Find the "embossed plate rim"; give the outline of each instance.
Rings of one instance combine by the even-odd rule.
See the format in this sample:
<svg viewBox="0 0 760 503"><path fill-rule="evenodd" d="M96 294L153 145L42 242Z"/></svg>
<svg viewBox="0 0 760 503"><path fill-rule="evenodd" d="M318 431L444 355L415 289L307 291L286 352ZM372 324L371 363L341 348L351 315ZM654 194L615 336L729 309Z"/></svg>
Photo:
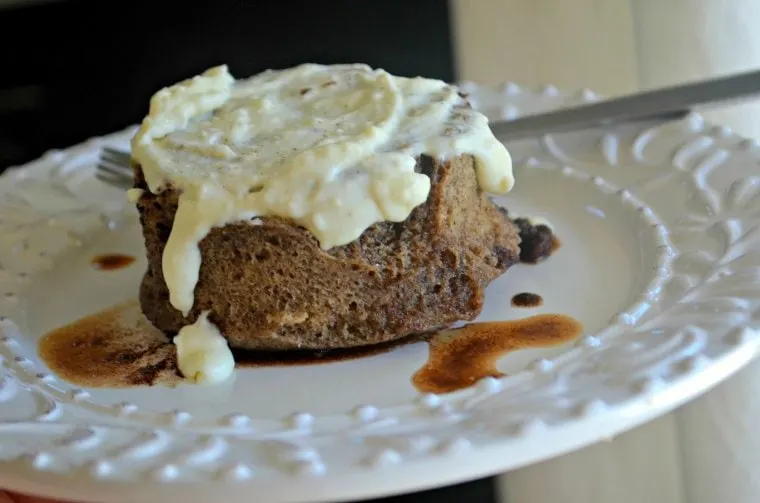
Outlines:
<svg viewBox="0 0 760 503"><path fill-rule="evenodd" d="M177 412L162 418L163 424L141 424L128 420L135 411L125 403L105 421L84 418L76 405L88 402L87 390L69 389L54 397L45 386L55 378L45 375L22 376L29 363L18 355L8 360L17 332L9 321L2 321L0 400L8 402L18 396L29 398L34 422L0 422L0 455L16 436L29 444L20 456L0 462L0 484L16 489L88 501L143 501L158 498L191 502L222 495L229 501L244 501L253 489L269 501L336 501L397 493L489 475L544 459L615 435L675 407L738 370L760 351L757 328L760 288L730 277L735 265L748 256L751 267L740 270L752 280L760 273L760 260L741 253L748 250L760 222L760 183L744 165L760 163L760 147L756 141L739 139L725 128L707 126L697 114L675 124L653 125L630 136L631 152L619 150L626 131L601 131L593 139L612 173L619 156L631 156L639 170L651 169L657 176L645 178L641 187L690 180L704 199L705 212L688 216L683 225L714 240L727 240L727 250L737 241L739 250L725 253L715 264L696 252L685 265L698 269L708 264L702 285L728 284L728 293L706 298L716 315L738 322L717 335L701 326L686 326L664 342L675 342L677 359L651 361L642 375L626 374L610 400L600 398L613 384L589 395L581 393L568 409L544 414L533 412L503 414L510 398L530 398L544 380L574 365L582 370L606 348L608 336L583 338L573 351L554 360L539 360L529 371L507 380L485 379L473 389L451 397L419 396L414 404L389 410L368 405L332 418L298 414L284 418L273 432L250 429L250 418L229 416L216 432L195 428L192 418ZM591 91L566 94L550 86L536 93L511 84L489 89L467 82L462 86L489 115L512 118L522 109L547 109L570 102L596 99ZM541 138L540 142L521 142L512 148L517 163L529 168L557 170L569 177L577 164L586 167L577 174L592 183L610 184L591 164L568 157L562 146L576 137L572 134ZM57 165L62 176L78 176L76 164L90 159L100 144L129 135L133 128L46 156L0 177L0 204L12 201L8 191L16 181L32 179ZM45 267L52 257L39 255L30 263L12 264L0 272L14 288L34 279L29 271ZM120 458L93 459L71 467L65 457L85 456L112 438L131 442ZM273 448L280 461L237 460L228 455L231 440L253 442L251 449ZM672 128L668 154L673 166L663 167L649 161L648 150L665 128ZM671 267L682 267L676 260L695 250L687 249L676 257L665 252L651 290L659 291L658 279L672 279ZM83 225L118 225L119 209L106 208L101 216L82 210ZM334 449L349 431L359 441L354 450L367 458L345 460ZM186 448L168 461L149 462L166 445ZM116 476L125 461L146 468L122 481ZM719 168L732 176L739 172L735 183L723 184L713 178ZM24 300L1 293L0 306ZM379 448L362 446L384 432ZM655 347L654 340L634 339L633 344ZM620 326L639 322L637 316L616 321ZM85 231L68 236L74 242L87 236ZM639 197L636 189L619 197ZM411 434L396 433L406 427Z"/></svg>

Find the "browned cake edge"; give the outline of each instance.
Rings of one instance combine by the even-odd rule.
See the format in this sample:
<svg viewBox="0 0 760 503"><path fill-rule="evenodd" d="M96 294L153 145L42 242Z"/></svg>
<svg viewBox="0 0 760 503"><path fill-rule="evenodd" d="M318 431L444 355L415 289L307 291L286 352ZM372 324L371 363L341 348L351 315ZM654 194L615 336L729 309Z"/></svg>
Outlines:
<svg viewBox="0 0 760 503"><path fill-rule="evenodd" d="M289 221L272 217L258 218L213 229L200 243L202 259L194 306L186 319L171 306L161 267L163 248L170 234L179 193L169 187L156 195L148 191L139 166L135 167L135 188L146 189L137 204L149 263L140 288L140 304L148 320L169 335L195 320L204 310L210 310L209 318L225 336L232 347L257 350L332 349L377 344L475 318L483 308L485 287L520 259L520 239L517 227L478 188L472 156L461 156L446 162L422 155L415 168L431 177L431 190L427 201L401 223L382 222L369 227L356 242L323 251L310 233Z"/></svg>

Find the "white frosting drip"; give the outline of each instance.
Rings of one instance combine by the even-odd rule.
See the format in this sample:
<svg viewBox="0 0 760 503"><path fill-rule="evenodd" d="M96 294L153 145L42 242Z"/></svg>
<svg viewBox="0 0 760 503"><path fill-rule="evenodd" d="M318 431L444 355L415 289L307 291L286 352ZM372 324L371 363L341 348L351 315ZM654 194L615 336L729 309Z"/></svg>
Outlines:
<svg viewBox="0 0 760 503"><path fill-rule="evenodd" d="M505 193L514 185L510 156L504 146L491 134L486 116L467 108L455 88L438 80L399 77L361 65L323 65L305 64L291 69L265 72L246 80L235 81L224 66L212 68L201 75L159 91L151 100L150 110L132 143L132 156L142 167L149 189L156 194L168 184L180 191L179 205L163 257L163 270L172 305L187 315L193 305L201 258L198 244L213 227L261 216L274 215L291 219L314 234L323 249L346 244L358 238L369 226L381 221L404 221L415 207L425 202L431 186L428 176L415 172L416 158L423 153L445 159L464 154L474 155L478 183L486 192Z"/></svg>
<svg viewBox="0 0 760 503"><path fill-rule="evenodd" d="M176 346L178 367L186 379L201 384L215 384L225 381L232 375L235 365L235 361L227 342L215 325L208 320L208 312L203 312L198 318L194 324L183 327L175 337L173 341Z"/></svg>

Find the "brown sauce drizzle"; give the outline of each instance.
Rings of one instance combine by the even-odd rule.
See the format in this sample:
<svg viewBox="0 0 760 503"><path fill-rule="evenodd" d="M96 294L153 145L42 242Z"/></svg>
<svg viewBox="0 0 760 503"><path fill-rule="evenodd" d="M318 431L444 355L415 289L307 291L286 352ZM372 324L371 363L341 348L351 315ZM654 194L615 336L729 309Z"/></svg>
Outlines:
<svg viewBox="0 0 760 503"><path fill-rule="evenodd" d="M132 256L120 254L103 254L95 256L91 261L91 264L97 269L107 271L119 269L126 267L133 263L136 259Z"/></svg>
<svg viewBox="0 0 760 503"><path fill-rule="evenodd" d="M95 387L113 387L118 388L159 384L178 384L182 378L177 368L175 348L169 339L143 316L138 302L131 301L83 318L52 331L41 339L39 351L41 357L52 371L61 378L78 386Z"/></svg>
<svg viewBox="0 0 760 503"><path fill-rule="evenodd" d="M137 301L130 301L80 319L49 333L42 338L39 351L41 357L52 371L61 378L77 386L119 388L162 384L171 386L180 383L183 378L177 366L175 347L169 338L151 324L144 316ZM389 352L398 347L426 340L430 335L418 335L387 343L352 349L325 351L306 351L264 352L233 349L237 368L309 365L316 365L369 357Z"/></svg>
<svg viewBox="0 0 760 503"><path fill-rule="evenodd" d="M496 369L497 361L507 353L520 349L556 346L574 339L582 333L582 324L570 317L556 314L543 314L512 321L475 323L456 329L441 332L429 341L429 353L427 363L413 375L412 382L419 391L440 394L457 391L471 386L481 379L487 377L504 377L503 373Z"/></svg>
<svg viewBox="0 0 760 503"><path fill-rule="evenodd" d="M554 235L552 237L551 248L551 252L550 256L557 252L561 247L562 246L562 242Z"/></svg>
<svg viewBox="0 0 760 503"><path fill-rule="evenodd" d="M513 296L511 300L511 304L513 307L528 308L537 307L543 305L543 299L540 295L532 293L527 292L523 292L517 294Z"/></svg>
<svg viewBox="0 0 760 503"><path fill-rule="evenodd" d="M238 367L264 367L326 364L378 355L408 344L429 340L429 354L427 362L412 378L414 386L423 392L446 393L463 389L488 376L499 377L504 375L496 369L497 360L506 353L520 349L553 346L572 340L581 333L582 327L576 320L562 315L545 314L513 321L470 324L458 329L411 337L398 341L355 349L326 351L260 352L233 350ZM137 301L130 301L80 319L50 332L41 339L39 353L50 369L61 378L75 385L86 387L122 388L162 384L173 386L184 380L177 366L176 350L170 338L154 327L144 316Z"/></svg>

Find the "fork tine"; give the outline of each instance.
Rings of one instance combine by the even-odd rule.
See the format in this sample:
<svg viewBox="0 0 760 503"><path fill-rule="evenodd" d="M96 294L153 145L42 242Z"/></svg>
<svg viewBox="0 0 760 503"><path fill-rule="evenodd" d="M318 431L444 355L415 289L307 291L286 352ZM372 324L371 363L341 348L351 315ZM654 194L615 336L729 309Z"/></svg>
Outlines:
<svg viewBox="0 0 760 503"><path fill-rule="evenodd" d="M114 166L115 169L120 169L126 172L131 172L132 170L130 165L122 160L121 159L112 157L109 155L101 153L98 159L100 164L108 164Z"/></svg>
<svg viewBox="0 0 760 503"><path fill-rule="evenodd" d="M120 185L126 183L126 178L118 174L105 170L100 169L96 171L95 176L100 179L119 183Z"/></svg>
<svg viewBox="0 0 760 503"><path fill-rule="evenodd" d="M103 171L108 172L115 176L119 176L126 179L132 180L133 176L131 171L125 169L121 166L111 163L102 161L97 163L96 169L99 171Z"/></svg>
<svg viewBox="0 0 760 503"><path fill-rule="evenodd" d="M132 176L127 172L119 167L110 164L104 163L99 163L96 169L100 172L104 172L108 173L113 176L125 179L126 180L132 181Z"/></svg>
<svg viewBox="0 0 760 503"><path fill-rule="evenodd" d="M131 171L131 168L128 157L124 157L111 153L102 150L99 157L100 161L115 165L122 169L126 171Z"/></svg>
<svg viewBox="0 0 760 503"><path fill-rule="evenodd" d="M98 170L95 175L96 179L114 187L125 190L130 188L132 184L130 180L127 179L122 176L115 176L104 171Z"/></svg>
<svg viewBox="0 0 760 503"><path fill-rule="evenodd" d="M105 147L100 150L95 174L97 179L112 186L123 189L127 189L131 187L133 182L133 174L130 165L130 154L111 147Z"/></svg>
<svg viewBox="0 0 760 503"><path fill-rule="evenodd" d="M102 149L102 153L106 153L110 155L115 158L123 159L128 163L131 158L130 153L122 150L107 146Z"/></svg>
<svg viewBox="0 0 760 503"><path fill-rule="evenodd" d="M99 158L98 163L100 165L109 167L112 171L116 171L121 173L125 176L132 177L133 172L131 166L117 159L114 159L108 156L103 155Z"/></svg>

